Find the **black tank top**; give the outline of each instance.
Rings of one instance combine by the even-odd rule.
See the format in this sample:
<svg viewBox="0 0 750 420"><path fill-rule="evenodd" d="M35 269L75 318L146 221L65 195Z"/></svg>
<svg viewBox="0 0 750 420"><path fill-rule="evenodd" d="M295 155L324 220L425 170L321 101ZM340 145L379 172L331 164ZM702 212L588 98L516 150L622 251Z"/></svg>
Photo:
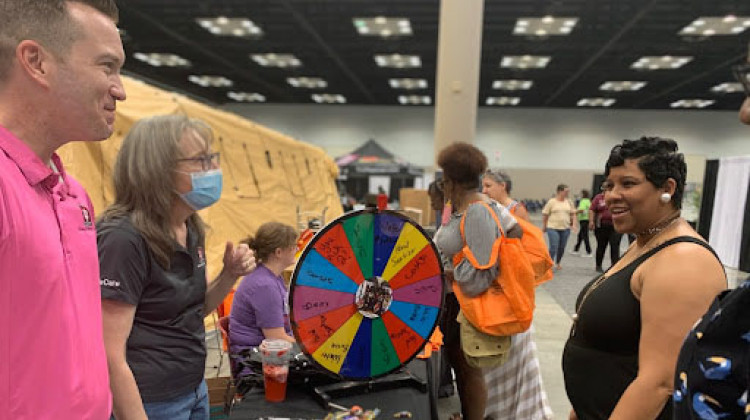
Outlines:
<svg viewBox="0 0 750 420"><path fill-rule="evenodd" d="M632 293L630 283L634 271L646 260L664 248L679 242L692 242L714 251L704 242L690 236L681 236L669 240L649 251L606 279L586 297L582 306L581 301L596 279L588 283L582 290L577 299L578 321L574 324L565 346L562 360L566 391L579 420L608 419L624 391L637 376L638 364L638 352L641 328L640 303ZM672 419L672 402L670 397L657 419Z"/></svg>

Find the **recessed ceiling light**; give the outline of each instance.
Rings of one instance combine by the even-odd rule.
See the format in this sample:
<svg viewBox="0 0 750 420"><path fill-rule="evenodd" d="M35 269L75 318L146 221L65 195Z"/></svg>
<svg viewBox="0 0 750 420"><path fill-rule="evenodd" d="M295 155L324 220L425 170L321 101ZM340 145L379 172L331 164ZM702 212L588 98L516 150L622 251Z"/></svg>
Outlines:
<svg viewBox="0 0 750 420"><path fill-rule="evenodd" d="M615 104L616 100L611 98L593 97L595 98L582 98L577 102L577 106L582 107L610 107Z"/></svg>
<svg viewBox="0 0 750 420"><path fill-rule="evenodd" d="M402 36L407 36L412 35L412 30L410 21L406 18L394 18L378 17L374 18L356 17L353 21L354 26L360 35L367 36L379 36L383 37Z"/></svg>
<svg viewBox="0 0 750 420"><path fill-rule="evenodd" d="M252 21L246 18L229 18L221 16L222 17L210 18L204 17L196 19L196 22L202 27L213 34L223 36L250 37L258 37L263 35L263 31Z"/></svg>
<svg viewBox="0 0 750 420"><path fill-rule="evenodd" d="M529 90L533 85L533 81L529 80L518 80L511 79L507 80L497 80L493 81L492 87L493 89L510 91L523 90Z"/></svg>
<svg viewBox="0 0 750 420"><path fill-rule="evenodd" d="M262 66L267 67L277 67L284 68L297 67L301 66L301 61L292 54L286 54L268 53L266 54L252 54L251 57L253 61Z"/></svg>
<svg viewBox="0 0 750 420"><path fill-rule="evenodd" d="M700 108L700 109L708 107L714 104L715 102L714 100L694 99L684 99L673 102L669 105L673 108Z"/></svg>
<svg viewBox="0 0 750 420"><path fill-rule="evenodd" d="M689 56L671 56L667 55L665 56L646 56L642 57L631 65L631 68L635 69L648 70L675 69L683 66L693 60L693 57Z"/></svg>
<svg viewBox="0 0 750 420"><path fill-rule="evenodd" d="M393 78L389 80L389 84L392 88L397 89L416 90L421 89L425 89L428 87L428 83L426 79L408 78Z"/></svg>
<svg viewBox="0 0 750 420"><path fill-rule="evenodd" d="M744 93L744 90L742 84L737 82L726 82L728 83L723 83L715 86L711 88L711 91L717 93Z"/></svg>
<svg viewBox="0 0 750 420"><path fill-rule="evenodd" d="M540 56L524 55L522 56L503 56L501 63L501 67L506 68L522 69L535 68L545 68L552 58L548 56Z"/></svg>
<svg viewBox="0 0 750 420"><path fill-rule="evenodd" d="M414 95L399 95L398 98L399 103L403 105L431 105L432 101L430 96Z"/></svg>
<svg viewBox="0 0 750 420"><path fill-rule="evenodd" d="M721 35L736 35L745 31L750 25L750 16L744 16L740 17L732 15L722 17L702 17L697 19L680 30L679 35L693 36L694 35L705 36L707 37Z"/></svg>
<svg viewBox="0 0 750 420"><path fill-rule="evenodd" d="M521 98L519 97L512 97L503 96L499 97L489 97L485 100L486 105L503 106L516 106L520 104Z"/></svg>
<svg viewBox="0 0 750 420"><path fill-rule="evenodd" d="M289 84L294 87L299 88L307 88L312 89L323 88L327 87L327 82L321 78L315 77L291 77L286 79Z"/></svg>
<svg viewBox="0 0 750 420"><path fill-rule="evenodd" d="M238 102L265 102L267 98L263 95L258 93L244 92L239 92L231 91L227 93L228 97Z"/></svg>
<svg viewBox="0 0 750 420"><path fill-rule="evenodd" d="M191 65L190 61L178 55L165 53L149 53L137 52L132 56L140 61L156 67L186 67Z"/></svg>
<svg viewBox="0 0 750 420"><path fill-rule="evenodd" d="M557 18L550 16L542 18L522 17L517 20L513 33L516 35L533 35L541 37L548 36L558 36L570 34L578 22L578 18L570 17L559 17Z"/></svg>
<svg viewBox="0 0 750 420"><path fill-rule="evenodd" d="M337 94L312 94L312 98L314 102L322 104L342 104L346 103L346 99L343 95Z"/></svg>
<svg viewBox="0 0 750 420"><path fill-rule="evenodd" d="M232 81L222 76L202 75L190 75L188 78L190 82L197 84L204 87L229 87L233 85Z"/></svg>
<svg viewBox="0 0 750 420"><path fill-rule="evenodd" d="M624 91L636 91L641 89L647 85L647 82L641 81L607 81L602 84L599 89L603 91L613 91L617 92Z"/></svg>
<svg viewBox="0 0 750 420"><path fill-rule="evenodd" d="M374 59L378 66L382 67L397 68L417 68L421 67L421 60L419 56L413 55L392 54L390 55L376 55Z"/></svg>

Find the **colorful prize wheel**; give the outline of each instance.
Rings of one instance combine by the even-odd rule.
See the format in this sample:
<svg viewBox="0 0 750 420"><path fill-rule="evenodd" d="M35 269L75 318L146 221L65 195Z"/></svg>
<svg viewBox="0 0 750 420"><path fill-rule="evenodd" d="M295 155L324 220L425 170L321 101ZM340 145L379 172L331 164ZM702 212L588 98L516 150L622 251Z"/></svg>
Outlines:
<svg viewBox="0 0 750 420"><path fill-rule="evenodd" d="M330 223L315 236L304 251L293 273L290 290L291 325L299 346L317 365L345 379L362 380L388 374L409 362L423 347L437 324L443 301L442 267L437 249L419 225L398 213L387 211L364 210L348 213Z"/></svg>

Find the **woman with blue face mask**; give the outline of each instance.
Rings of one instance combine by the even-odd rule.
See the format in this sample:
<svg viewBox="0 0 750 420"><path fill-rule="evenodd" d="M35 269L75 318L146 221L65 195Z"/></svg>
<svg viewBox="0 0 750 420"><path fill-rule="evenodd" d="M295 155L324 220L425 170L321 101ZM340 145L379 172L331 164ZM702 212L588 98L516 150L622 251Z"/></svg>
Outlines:
<svg viewBox="0 0 750 420"><path fill-rule="evenodd" d="M213 135L210 127L197 120L175 115L154 117L137 121L123 142L114 166L114 203L104 212L97 226L97 239L101 270L100 281L105 342L113 397L113 417L120 419L209 419L209 406L204 374L206 352L203 318L219 304L239 277L249 274L255 267L255 257L248 247L227 242L223 260L224 266L218 277L210 283L207 279L204 224L196 211L214 204L221 197L222 175L219 165L219 154L211 150Z"/></svg>

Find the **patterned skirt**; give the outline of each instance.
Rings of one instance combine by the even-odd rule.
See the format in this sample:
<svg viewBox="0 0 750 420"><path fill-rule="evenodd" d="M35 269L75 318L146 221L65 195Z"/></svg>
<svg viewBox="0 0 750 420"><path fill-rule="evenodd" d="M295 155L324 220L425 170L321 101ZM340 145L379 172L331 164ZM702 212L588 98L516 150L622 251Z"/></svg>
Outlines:
<svg viewBox="0 0 750 420"><path fill-rule="evenodd" d="M544 391L536 345L532 338L533 327L528 330L513 337L508 361L501 366L488 369L484 371L488 395L487 407L485 415L493 419L500 420L553 420L553 414Z"/></svg>

